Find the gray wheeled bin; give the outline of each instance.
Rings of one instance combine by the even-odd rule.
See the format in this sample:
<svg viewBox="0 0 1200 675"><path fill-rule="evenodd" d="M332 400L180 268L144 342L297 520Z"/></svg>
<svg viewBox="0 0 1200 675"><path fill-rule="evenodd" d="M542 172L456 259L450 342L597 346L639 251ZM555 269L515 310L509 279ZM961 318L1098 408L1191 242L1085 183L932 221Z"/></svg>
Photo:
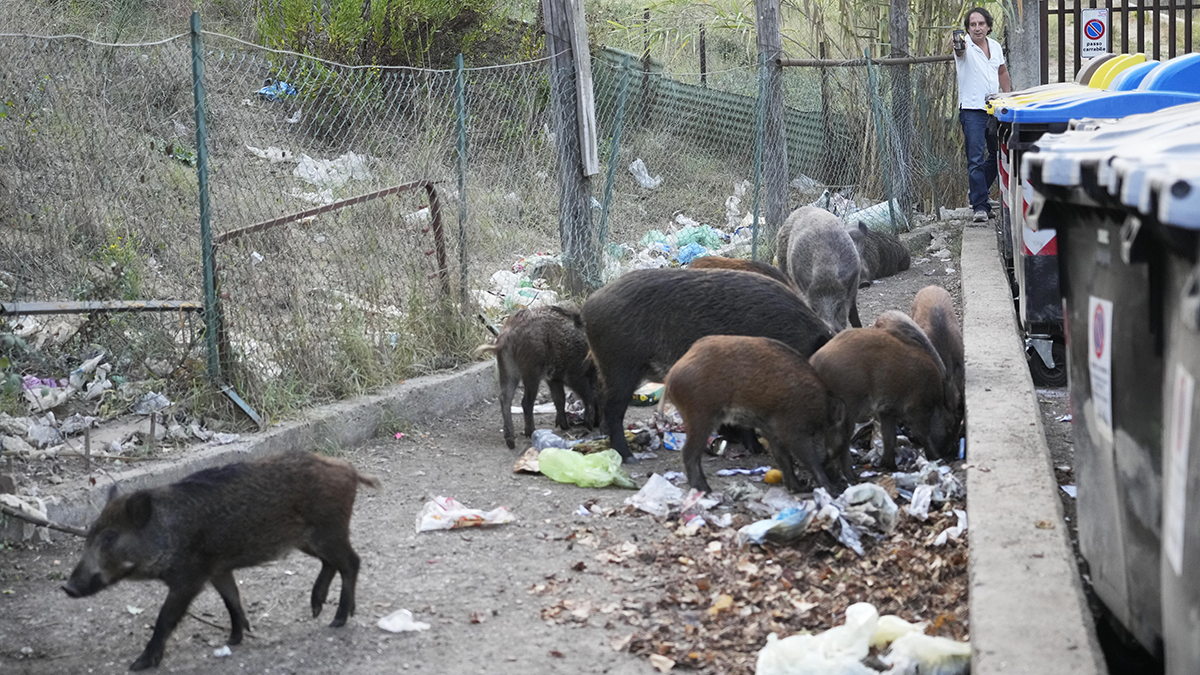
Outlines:
<svg viewBox="0 0 1200 675"><path fill-rule="evenodd" d="M1189 424L1200 401L1192 398L1193 374L1200 372L1200 278L1198 236L1200 220L1200 103L1112 121L1084 122L1072 131L1041 140L1039 153L1027 155L1021 171L1038 193L1030 213L1032 226L1058 229L1060 282L1063 295L1078 486L1077 514L1080 546L1096 594L1114 617L1152 653L1164 658L1169 674L1200 673L1200 517L1196 517L1200 494L1200 426L1192 433Z"/></svg>

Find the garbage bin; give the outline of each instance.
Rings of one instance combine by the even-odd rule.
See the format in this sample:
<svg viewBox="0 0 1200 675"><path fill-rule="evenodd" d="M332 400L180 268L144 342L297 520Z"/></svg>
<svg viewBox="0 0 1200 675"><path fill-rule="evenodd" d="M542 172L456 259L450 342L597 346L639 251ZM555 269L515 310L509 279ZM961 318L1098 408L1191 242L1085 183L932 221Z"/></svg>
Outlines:
<svg viewBox="0 0 1200 675"><path fill-rule="evenodd" d="M1066 385L1060 292L1058 285L1057 238L1052 227L1034 233L1024 222L1028 208L1027 187L1019 177L1022 155L1034 149L1043 134L1065 132L1071 120L1086 117L1118 118L1200 100L1200 54L1189 54L1146 68L1143 55L1115 55L1089 70L1088 86L1071 84L1037 87L1005 96L993 102L991 110L998 122L1000 147L999 167L1004 205L1000 226L1011 242L1003 246L1016 297L1018 317L1029 351L1031 372L1037 384L1047 386ZM1123 87L1136 81L1140 89L1132 90L1095 88L1117 82ZM1139 72L1136 80L1121 77L1130 69Z"/></svg>
<svg viewBox="0 0 1200 675"><path fill-rule="evenodd" d="M1168 674L1200 673L1200 517L1194 516L1200 493L1200 423L1194 433L1189 426L1200 401L1193 397L1194 376L1200 369L1200 159L1194 139L1200 139L1199 102L1117 120L1082 122L1066 133L1043 137L1036 152L1025 155L1021 173L1036 192L1028 220L1035 232L1049 226L1058 232L1059 279L1063 295L1075 445L1079 544L1096 594L1115 618L1151 653L1164 657Z"/></svg>

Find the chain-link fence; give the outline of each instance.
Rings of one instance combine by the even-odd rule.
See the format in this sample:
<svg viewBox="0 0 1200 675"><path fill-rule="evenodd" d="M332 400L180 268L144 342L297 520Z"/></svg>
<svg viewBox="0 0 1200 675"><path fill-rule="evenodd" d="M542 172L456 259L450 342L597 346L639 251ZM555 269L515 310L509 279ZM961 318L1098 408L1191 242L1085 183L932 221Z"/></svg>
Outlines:
<svg viewBox="0 0 1200 675"><path fill-rule="evenodd" d="M760 69L748 68L699 75L672 73L612 49L591 54L600 172L583 181L584 201L569 199L563 184L564 128L573 136L577 109L554 118L550 61L458 70L349 67L205 33L203 37L206 155L196 148L191 52L187 35L152 45L112 46L71 39L0 36L0 228L0 301L7 302L0 331L22 335L29 346L9 369L60 378L98 350L108 353L113 373L132 380L170 377L185 395L205 380L204 321L192 310L204 302L197 162L206 161L217 296L217 340L222 374L256 408L272 415L320 400L345 397L413 374L462 362L487 335L477 315L498 319L526 283L532 296L563 297L552 265L518 282L501 273L535 263L534 253L558 257L565 237L581 236L599 264L582 275L594 286L635 265L679 263L678 254L655 245L687 229L710 249L748 256L761 149ZM906 66L912 90L911 115L897 117L895 67L786 68L784 82L790 208L818 200L843 213L885 203L925 211L960 202L965 191L955 109L952 63ZM75 303L74 313L33 314L37 302ZM145 300L171 311L139 312Z"/></svg>

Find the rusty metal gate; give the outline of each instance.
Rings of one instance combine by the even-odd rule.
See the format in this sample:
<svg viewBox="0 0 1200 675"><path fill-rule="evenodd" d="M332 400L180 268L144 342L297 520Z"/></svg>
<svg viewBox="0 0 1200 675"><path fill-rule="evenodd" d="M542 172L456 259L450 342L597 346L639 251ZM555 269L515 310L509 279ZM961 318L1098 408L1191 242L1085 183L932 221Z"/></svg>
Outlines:
<svg viewBox="0 0 1200 675"><path fill-rule="evenodd" d="M1082 10L1090 8L1105 8L1109 9L1108 53L1144 53L1148 59L1164 60L1182 54L1200 51L1200 0L1104 0L1100 3L1095 0L1045 0L1040 3L1041 41L1041 83L1070 81L1082 65L1079 51Z"/></svg>

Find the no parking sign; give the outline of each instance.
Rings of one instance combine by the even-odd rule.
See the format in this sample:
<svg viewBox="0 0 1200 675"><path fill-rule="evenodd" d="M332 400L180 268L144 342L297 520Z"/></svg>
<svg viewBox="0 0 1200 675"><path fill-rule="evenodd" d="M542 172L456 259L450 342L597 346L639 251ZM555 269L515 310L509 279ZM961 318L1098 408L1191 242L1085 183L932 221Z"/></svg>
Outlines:
<svg viewBox="0 0 1200 675"><path fill-rule="evenodd" d="M1080 56L1084 59L1089 59L1104 54L1108 52L1109 32L1109 11L1106 7L1096 9L1081 9L1081 16L1082 26L1080 36Z"/></svg>

